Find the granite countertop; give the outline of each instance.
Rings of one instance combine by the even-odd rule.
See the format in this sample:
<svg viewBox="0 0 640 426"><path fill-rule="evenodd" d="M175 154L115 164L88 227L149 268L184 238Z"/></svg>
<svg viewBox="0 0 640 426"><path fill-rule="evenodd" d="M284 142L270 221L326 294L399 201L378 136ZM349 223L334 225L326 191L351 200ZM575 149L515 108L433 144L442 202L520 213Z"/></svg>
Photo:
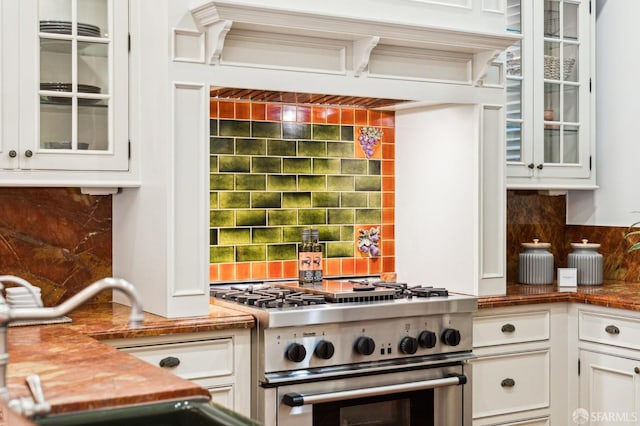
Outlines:
<svg viewBox="0 0 640 426"><path fill-rule="evenodd" d="M168 371L156 367L98 341L106 339L140 337L254 327L254 320L252 316L222 307L212 305L209 316L174 319L169 319L145 312L145 321L141 328L133 330L128 327L129 307L114 303L87 304L70 314L71 323L30 326L11 326L8 331L9 362L7 368L7 382L11 399L30 395L24 380L30 374L40 374L46 400L52 405L52 413L59 413L195 397L211 397L207 390Z"/></svg>
<svg viewBox="0 0 640 426"><path fill-rule="evenodd" d="M640 311L640 282L606 281L602 285L594 286L579 286L573 291L564 288L560 289L555 285L525 285L514 283L507 284L507 294L502 296L479 297L478 302L478 309L533 304L560 302L575 302L614 308Z"/></svg>

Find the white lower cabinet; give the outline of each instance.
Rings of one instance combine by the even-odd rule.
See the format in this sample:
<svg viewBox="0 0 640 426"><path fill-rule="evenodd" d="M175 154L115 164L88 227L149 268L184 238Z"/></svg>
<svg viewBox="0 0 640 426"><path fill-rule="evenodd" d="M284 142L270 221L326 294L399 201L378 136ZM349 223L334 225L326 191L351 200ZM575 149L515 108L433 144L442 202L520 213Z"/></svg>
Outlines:
<svg viewBox="0 0 640 426"><path fill-rule="evenodd" d="M250 393L250 340L249 329L196 333L165 335L164 336L107 340L106 343L151 364L168 370L209 390L212 401L250 417L251 408Z"/></svg>
<svg viewBox="0 0 640 426"><path fill-rule="evenodd" d="M640 425L640 340L640 315L636 312L616 309L591 307L585 308L579 307L578 312L579 356L580 361L579 384L579 407L575 412L576 417L580 414L583 425Z"/></svg>
<svg viewBox="0 0 640 426"><path fill-rule="evenodd" d="M498 425L536 425L567 424L566 398L567 394L567 357L566 344L567 340L566 303L487 309L478 310L474 318L474 352L477 358L472 361L473 405L473 426Z"/></svg>

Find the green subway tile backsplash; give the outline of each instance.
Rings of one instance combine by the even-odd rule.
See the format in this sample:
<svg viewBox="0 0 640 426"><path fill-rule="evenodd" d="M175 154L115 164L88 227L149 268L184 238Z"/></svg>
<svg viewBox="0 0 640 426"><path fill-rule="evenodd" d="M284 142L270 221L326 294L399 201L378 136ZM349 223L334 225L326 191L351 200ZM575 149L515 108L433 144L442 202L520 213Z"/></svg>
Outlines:
<svg viewBox="0 0 640 426"><path fill-rule="evenodd" d="M297 151L299 156L314 157L325 157L327 152L327 141L297 141Z"/></svg>
<svg viewBox="0 0 640 426"><path fill-rule="evenodd" d="M251 192L251 208L278 208L282 207L282 200L280 192Z"/></svg>
<svg viewBox="0 0 640 426"><path fill-rule="evenodd" d="M311 192L286 192L282 194L282 203L283 207L288 208L306 208L311 207Z"/></svg>
<svg viewBox="0 0 640 426"><path fill-rule="evenodd" d="M236 226L266 226L266 210L256 209L250 210L236 210Z"/></svg>
<svg viewBox="0 0 640 426"><path fill-rule="evenodd" d="M219 244L224 245L230 245L249 244L251 240L250 228L222 228L219 232Z"/></svg>
<svg viewBox="0 0 640 426"><path fill-rule="evenodd" d="M236 177L236 190L260 191L264 191L266 188L266 181L267 177L263 174L237 174Z"/></svg>
<svg viewBox="0 0 640 426"><path fill-rule="evenodd" d="M311 173L311 158L283 158L283 173L307 174Z"/></svg>
<svg viewBox="0 0 640 426"><path fill-rule="evenodd" d="M251 123L248 121L224 120L220 120L219 126L220 130L219 132L220 136L228 136L247 137L251 137Z"/></svg>
<svg viewBox="0 0 640 426"><path fill-rule="evenodd" d="M276 244L274 245L267 245L267 260L271 261L280 260L286 260L295 259L297 255L297 244Z"/></svg>
<svg viewBox="0 0 640 426"><path fill-rule="evenodd" d="M354 108L350 109L351 118L344 124L323 122L314 106L308 122L272 120L274 116L267 107L257 121L242 119L211 119L209 144L210 198L209 232L211 265L220 264L220 271L230 263L243 263L232 274L219 272L229 279L240 279L241 271L255 270L270 271L271 266L265 267L263 262L281 262L283 270L291 271L291 262L296 260L302 229L317 228L325 257L344 265L340 258L357 258L356 235L361 225L381 225L382 213L382 174L380 154L382 146L377 145L375 159L366 159L357 141L359 127L362 114L354 114ZM298 121L311 106L297 106ZM255 262L248 270L247 263Z"/></svg>
<svg viewBox="0 0 640 426"><path fill-rule="evenodd" d="M210 137L210 154L234 154L234 139L232 138Z"/></svg>
<svg viewBox="0 0 640 426"><path fill-rule="evenodd" d="M218 165L220 173L228 172L243 173L247 173L251 171L251 165L249 156L219 156Z"/></svg>
<svg viewBox="0 0 640 426"><path fill-rule="evenodd" d="M315 140L340 140L341 132L340 125L334 125L312 124L312 138Z"/></svg>
<svg viewBox="0 0 640 426"><path fill-rule="evenodd" d="M266 257L267 245L260 245L254 244L252 245L245 245L237 246L236 251L236 256L235 261L238 262L261 261L266 261Z"/></svg>
<svg viewBox="0 0 640 426"><path fill-rule="evenodd" d="M242 138L236 138L235 141L235 148L236 154L241 155L266 155L266 139Z"/></svg>

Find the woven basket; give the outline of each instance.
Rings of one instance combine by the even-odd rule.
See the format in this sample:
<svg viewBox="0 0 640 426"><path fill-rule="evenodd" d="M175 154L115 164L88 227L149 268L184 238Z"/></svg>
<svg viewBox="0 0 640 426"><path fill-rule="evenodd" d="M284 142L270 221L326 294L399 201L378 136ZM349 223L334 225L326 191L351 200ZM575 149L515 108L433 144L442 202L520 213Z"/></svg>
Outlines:
<svg viewBox="0 0 640 426"><path fill-rule="evenodd" d="M554 56L548 55L544 55L544 75L545 79L560 80L560 58ZM563 80L567 79L573 70L576 61L575 58L564 59L564 67Z"/></svg>

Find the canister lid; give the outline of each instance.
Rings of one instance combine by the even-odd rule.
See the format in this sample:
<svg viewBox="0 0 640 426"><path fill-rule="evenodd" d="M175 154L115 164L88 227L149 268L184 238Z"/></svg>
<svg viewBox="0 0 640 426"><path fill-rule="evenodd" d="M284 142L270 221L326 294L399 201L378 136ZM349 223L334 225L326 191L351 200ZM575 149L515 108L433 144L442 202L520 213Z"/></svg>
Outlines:
<svg viewBox="0 0 640 426"><path fill-rule="evenodd" d="M579 242L571 243L571 247L581 249L579 248L588 249L597 249L601 246L600 245L599 243L590 243L589 244L588 239L582 239L582 242Z"/></svg>
<svg viewBox="0 0 640 426"><path fill-rule="evenodd" d="M552 245L551 244L546 242L539 242L539 239L533 239L533 242L531 242L521 243L521 246L525 248L548 248Z"/></svg>

